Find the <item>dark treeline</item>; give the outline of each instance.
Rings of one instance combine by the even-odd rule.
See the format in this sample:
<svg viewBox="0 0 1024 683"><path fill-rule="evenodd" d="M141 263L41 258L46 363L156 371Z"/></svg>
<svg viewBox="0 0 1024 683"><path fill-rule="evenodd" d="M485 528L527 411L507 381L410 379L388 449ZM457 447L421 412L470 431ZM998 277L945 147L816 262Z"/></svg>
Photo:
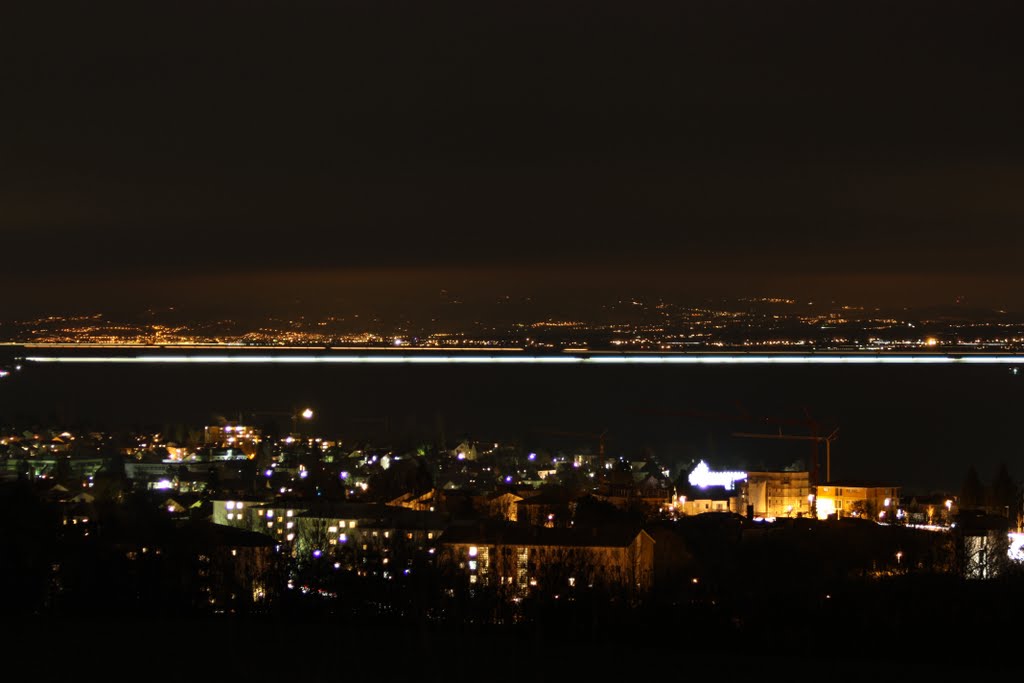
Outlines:
<svg viewBox="0 0 1024 683"><path fill-rule="evenodd" d="M26 479L3 487L0 497L0 582L2 614L29 648L39 644L34 634L47 633L47 640L71 639L83 658L112 647L121 652L145 647L143 633L159 639L175 633L257 651L259 642L287 641L290 645L269 661L250 654L231 660L234 671L330 671L330 648L342 642L371 653L400 647L404 657L377 663L381 671L441 667L456 654L464 665L492 666L496 658L517 654L544 660L560 652L562 665L598 671L594 664L609 653L661 655L668 652L688 654L698 669L708 657L870 659L905 655L908 648L956 643L944 665L998 667L1002 662L992 654L974 662L974 654L1007 644L1024 595L1024 576L1011 564L994 580L974 581L959 577L953 535L853 520L830 522L796 519L758 530L736 514L709 514L646 525L657 545L654 588L647 594L576 587L543 588L514 600L499 586L468 586L464 577L430 562L418 562L409 576L362 576L327 559L299 561L281 554L246 555L247 531L227 539L203 518L175 522L159 514L144 495L129 493L120 504L99 504L90 523L68 526Z"/></svg>

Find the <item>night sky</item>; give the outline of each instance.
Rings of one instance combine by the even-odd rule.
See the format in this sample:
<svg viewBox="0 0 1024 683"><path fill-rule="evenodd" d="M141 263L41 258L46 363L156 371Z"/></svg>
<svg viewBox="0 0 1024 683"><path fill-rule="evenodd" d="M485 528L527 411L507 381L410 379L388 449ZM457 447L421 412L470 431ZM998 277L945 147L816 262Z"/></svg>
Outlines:
<svg viewBox="0 0 1024 683"><path fill-rule="evenodd" d="M329 2L27 2L6 4L0 17L0 281L10 314L46 309L283 298L402 297L438 289L546 293L623 292L826 295L894 302L947 302L957 295L997 305L1024 306L1024 197L1023 48L1017 2L680 0L672 2L414 2L333 0Z"/></svg>

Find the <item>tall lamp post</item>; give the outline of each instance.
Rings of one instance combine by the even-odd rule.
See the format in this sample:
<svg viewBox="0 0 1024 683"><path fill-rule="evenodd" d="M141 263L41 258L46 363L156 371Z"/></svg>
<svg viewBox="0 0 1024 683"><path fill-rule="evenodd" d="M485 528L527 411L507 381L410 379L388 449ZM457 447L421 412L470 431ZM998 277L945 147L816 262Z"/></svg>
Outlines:
<svg viewBox="0 0 1024 683"><path fill-rule="evenodd" d="M292 433L298 433L298 421L300 418L308 422L314 418L314 412L311 408L307 407L300 411L298 410L293 411L292 416Z"/></svg>
<svg viewBox="0 0 1024 683"><path fill-rule="evenodd" d="M294 434L298 432L298 421L301 419L307 421L311 421L315 415L312 408L307 407L303 409L294 408L290 411L260 411L247 413L254 419L260 416L276 416L280 417L289 416L291 423L291 432Z"/></svg>

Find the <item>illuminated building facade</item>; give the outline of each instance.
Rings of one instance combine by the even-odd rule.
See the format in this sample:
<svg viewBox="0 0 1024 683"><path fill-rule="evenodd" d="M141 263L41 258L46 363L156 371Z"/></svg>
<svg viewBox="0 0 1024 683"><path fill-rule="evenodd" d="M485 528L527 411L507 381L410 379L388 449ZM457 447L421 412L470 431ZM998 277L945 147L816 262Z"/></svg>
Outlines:
<svg viewBox="0 0 1024 683"><path fill-rule="evenodd" d="M450 576L464 576L468 584L507 589L509 596L520 596L535 590L556 592L578 588L585 588L642 593L650 589L653 577L654 541L646 531L633 529L578 529L529 527L521 525L504 525L498 526L471 525L463 527L451 527L443 534L439 547L439 568Z"/></svg>
<svg viewBox="0 0 1024 683"><path fill-rule="evenodd" d="M812 512L812 490L808 471L763 471L753 472L731 471L713 471L702 460L688 476L689 486L680 491L673 497L672 506L677 514L693 515L709 512L731 512L761 519L810 516Z"/></svg>
<svg viewBox="0 0 1024 683"><path fill-rule="evenodd" d="M997 577L1008 569L1010 560L1019 556L1019 541L1009 531L1009 519L1000 515L993 515L978 511L963 511L955 516L955 523L952 529L955 543L956 563L958 573L966 579L989 579Z"/></svg>
<svg viewBox="0 0 1024 683"><path fill-rule="evenodd" d="M812 503L809 471L788 472L784 471L747 472L747 478L741 488L745 502L754 518L777 518L811 516Z"/></svg>
<svg viewBox="0 0 1024 683"><path fill-rule="evenodd" d="M222 449L236 450L251 459L255 454L261 439L261 432L253 427L230 423L223 425L205 426L204 431L204 444Z"/></svg>
<svg viewBox="0 0 1024 683"><path fill-rule="evenodd" d="M271 538L288 554L306 559L334 558L362 574L374 574L387 578L407 568L411 560L432 554L430 549L447 524L447 518L439 513L379 504L355 503L324 503L296 501L270 504L237 500L216 500L214 506L213 521L258 532Z"/></svg>
<svg viewBox="0 0 1024 683"><path fill-rule="evenodd" d="M670 501L670 507L675 514L692 515L714 512L728 512L739 513L741 508L741 491L740 487L747 477L747 473L740 471L713 471L705 461L700 460L687 476L687 483L673 494Z"/></svg>
<svg viewBox="0 0 1024 683"><path fill-rule="evenodd" d="M435 543L447 525L447 516L440 513L379 504L359 503L328 503L301 501L266 503L260 500L213 500L213 522L260 533L271 539L284 554L308 560L331 560L362 575L375 575L386 579L411 568L414 564L433 560Z"/></svg>
<svg viewBox="0 0 1024 683"><path fill-rule="evenodd" d="M490 496L487 501L487 511L490 518L514 522L518 521L518 503L525 499L521 496L510 492L506 492Z"/></svg>
<svg viewBox="0 0 1024 683"><path fill-rule="evenodd" d="M694 515L715 512L728 512L739 513L741 502L739 491L730 490L720 486L712 486L703 488L691 487L684 493L675 495L674 508L677 514L688 515Z"/></svg>
<svg viewBox="0 0 1024 683"><path fill-rule="evenodd" d="M839 517L865 517L883 522L902 518L903 512L899 503L900 487L833 482L827 485L817 486L817 494L815 502L817 518L826 519L833 514Z"/></svg>
<svg viewBox="0 0 1024 683"><path fill-rule="evenodd" d="M265 501L255 498L250 497L246 498L222 499L211 499L212 509L211 521L215 524L229 526L256 531L251 519L253 509L261 505Z"/></svg>
<svg viewBox="0 0 1024 683"><path fill-rule="evenodd" d="M463 441L455 448L450 451L452 456L461 461L474 461L478 459L478 452L475 444L468 441Z"/></svg>

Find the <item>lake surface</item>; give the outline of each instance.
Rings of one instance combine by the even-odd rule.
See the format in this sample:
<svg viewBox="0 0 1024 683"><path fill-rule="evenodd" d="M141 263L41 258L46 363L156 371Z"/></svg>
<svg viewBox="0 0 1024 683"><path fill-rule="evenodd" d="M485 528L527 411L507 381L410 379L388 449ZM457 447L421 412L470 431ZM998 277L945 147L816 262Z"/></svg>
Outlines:
<svg viewBox="0 0 1024 683"><path fill-rule="evenodd" d="M832 446L832 478L882 480L913 489L958 489L971 462L987 482L1004 460L1016 478L1024 476L1024 448L1020 428L1024 405L1024 377L1007 364L933 363L870 364L866 363L599 363L587 362L532 363L288 362L269 363L207 360L199 363L31 363L0 381L0 424L157 428L178 423L209 424L219 416L259 423L273 421L287 428L288 414L310 405L316 413L310 428L354 445L369 440L398 445L441 440L452 448L463 436L486 441L515 440L530 449L596 452L603 431L608 454L634 456L651 453L670 465L699 457L729 468L785 467L810 456L810 441L739 438L735 432L807 435L806 416L840 430ZM775 420L726 419L741 414L770 417Z"/></svg>

